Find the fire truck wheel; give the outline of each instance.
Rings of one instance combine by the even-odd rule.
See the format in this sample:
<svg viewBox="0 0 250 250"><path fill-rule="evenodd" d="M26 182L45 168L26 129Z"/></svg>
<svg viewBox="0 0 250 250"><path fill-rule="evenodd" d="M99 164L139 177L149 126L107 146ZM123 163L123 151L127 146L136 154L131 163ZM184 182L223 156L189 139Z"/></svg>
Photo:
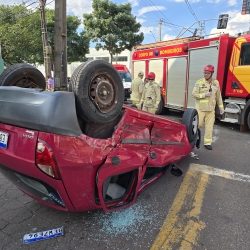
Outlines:
<svg viewBox="0 0 250 250"><path fill-rule="evenodd" d="M192 144L193 141L197 138L198 130L198 123L199 125L198 118L198 113L196 109L188 108L187 108L184 113L182 119L182 125L183 123L186 127L188 138L190 143Z"/></svg>
<svg viewBox="0 0 250 250"><path fill-rule="evenodd" d="M83 121L91 123L102 124L109 122L115 119L120 113L122 109L123 102L124 96L124 90L122 81L119 74L115 68L109 63L105 61L101 60L91 60L80 65L74 72L71 78L72 90L74 92L76 99L76 106L77 114Z"/></svg>
<svg viewBox="0 0 250 250"><path fill-rule="evenodd" d="M4 70L4 71L0 76L0 86L16 86L24 88L37 88L46 89L46 82L45 78L41 72L38 69L31 65L22 63L17 63L19 64L14 64Z"/></svg>
<svg viewBox="0 0 250 250"><path fill-rule="evenodd" d="M165 109L164 106L164 102L162 94L161 96L161 100L158 106L158 108L155 112L155 114L160 115L164 114Z"/></svg>
<svg viewBox="0 0 250 250"><path fill-rule="evenodd" d="M247 121L248 125L249 130L250 128L250 110L249 112Z"/></svg>

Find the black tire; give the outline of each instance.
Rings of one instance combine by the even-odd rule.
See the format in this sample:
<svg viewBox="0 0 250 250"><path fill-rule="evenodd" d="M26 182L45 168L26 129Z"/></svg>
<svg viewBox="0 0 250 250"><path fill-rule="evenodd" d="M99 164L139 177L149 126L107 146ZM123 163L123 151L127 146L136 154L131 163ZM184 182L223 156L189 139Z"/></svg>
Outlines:
<svg viewBox="0 0 250 250"><path fill-rule="evenodd" d="M101 60L92 60L81 64L83 65L78 66L72 75L71 79L72 89L76 97L76 105L77 113L80 118L86 122L92 123L103 124L111 121L115 119L120 113L122 109L123 102L124 96L124 90L122 81L120 76L116 69L109 63L105 61Z"/></svg>
<svg viewBox="0 0 250 250"><path fill-rule="evenodd" d="M155 112L155 114L160 115L164 114L165 109L164 104L164 100L162 94L161 96L161 100L158 106L158 108Z"/></svg>
<svg viewBox="0 0 250 250"><path fill-rule="evenodd" d="M14 64L4 70L2 74L0 76L0 86L16 86L24 88L37 88L46 89L46 82L45 78L41 72L38 69L31 65L22 63L17 63L19 64Z"/></svg>
<svg viewBox="0 0 250 250"><path fill-rule="evenodd" d="M199 125L198 113L196 109L191 108L187 108L184 113L182 119L182 125L183 123L186 127L188 138L189 142L192 144L194 140L196 140L198 132L198 123Z"/></svg>
<svg viewBox="0 0 250 250"><path fill-rule="evenodd" d="M248 127L250 130L250 111L249 110L247 121Z"/></svg>
<svg viewBox="0 0 250 250"><path fill-rule="evenodd" d="M70 80L70 86L71 84L70 89L71 87L70 91L71 90L70 92L75 92L73 82L77 82L78 74L79 76L79 71L83 68L86 63L85 61L84 63L83 63L78 66L77 67L73 72L73 73Z"/></svg>

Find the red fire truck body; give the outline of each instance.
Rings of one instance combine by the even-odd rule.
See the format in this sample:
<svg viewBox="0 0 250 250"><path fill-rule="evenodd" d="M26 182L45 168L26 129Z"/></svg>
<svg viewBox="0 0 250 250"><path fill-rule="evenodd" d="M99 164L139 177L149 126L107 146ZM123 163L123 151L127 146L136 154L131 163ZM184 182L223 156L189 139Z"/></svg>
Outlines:
<svg viewBox="0 0 250 250"><path fill-rule="evenodd" d="M206 65L211 64L215 66L215 71L213 77L219 81L224 103L225 111L224 115L220 116L216 108L216 116L222 121L241 124L241 131L250 127L250 35L245 35L237 37L233 37L226 34L215 37L206 39L192 38L179 39L175 40L147 45L139 45L134 51L132 57L132 70L133 76L137 75L139 71L143 71L147 74L151 71L155 72L156 76L156 80L162 88L162 98L161 105L167 108L179 110L184 110L190 107L195 108L195 101L192 97L192 91L196 82L203 77L203 70Z"/></svg>

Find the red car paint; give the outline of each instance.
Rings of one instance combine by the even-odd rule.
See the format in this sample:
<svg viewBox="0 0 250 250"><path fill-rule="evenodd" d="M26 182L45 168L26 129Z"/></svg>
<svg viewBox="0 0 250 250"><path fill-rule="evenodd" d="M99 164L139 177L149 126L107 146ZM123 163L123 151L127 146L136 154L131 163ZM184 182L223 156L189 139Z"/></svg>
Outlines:
<svg viewBox="0 0 250 250"><path fill-rule="evenodd" d="M100 139L92 138L82 134L78 137L65 136L42 132L32 131L22 128L0 123L0 131L8 133L9 137L7 149L0 148L0 165L4 166L5 172L14 171L14 175L21 179L27 185L32 185L32 180L41 182L57 191L62 206L57 205L56 202L52 204L47 202L46 198L38 198L25 190L19 187L24 192L40 202L44 204L60 210L76 212L97 209L102 207L105 212L114 211L132 205L135 201L137 196L144 188L164 174L160 172L148 181L143 183L143 177L148 167L162 167L172 163L176 163L192 151L188 138L185 125L168 119L125 106L124 107L124 114L111 138L105 139ZM51 148L57 162L62 179L58 180L54 179L43 172L35 165L35 155L36 145L38 138L47 143ZM125 193L120 199L109 202L105 202L102 189L104 181L111 176L115 176L126 173L134 170L131 178L131 182ZM26 136L33 133L33 138ZM39 183L37 189L42 188Z"/></svg>

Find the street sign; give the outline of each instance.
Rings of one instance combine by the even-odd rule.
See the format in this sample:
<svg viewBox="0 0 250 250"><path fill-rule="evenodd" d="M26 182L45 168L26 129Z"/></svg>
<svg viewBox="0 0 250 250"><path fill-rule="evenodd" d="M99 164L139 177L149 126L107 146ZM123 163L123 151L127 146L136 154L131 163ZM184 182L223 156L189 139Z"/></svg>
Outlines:
<svg viewBox="0 0 250 250"><path fill-rule="evenodd" d="M222 14L220 15L219 16L219 21L218 19L217 29L226 29L228 21L229 15L227 14Z"/></svg>
<svg viewBox="0 0 250 250"><path fill-rule="evenodd" d="M246 14L250 14L250 0L243 0L242 6L242 10L241 14L244 15Z"/></svg>

